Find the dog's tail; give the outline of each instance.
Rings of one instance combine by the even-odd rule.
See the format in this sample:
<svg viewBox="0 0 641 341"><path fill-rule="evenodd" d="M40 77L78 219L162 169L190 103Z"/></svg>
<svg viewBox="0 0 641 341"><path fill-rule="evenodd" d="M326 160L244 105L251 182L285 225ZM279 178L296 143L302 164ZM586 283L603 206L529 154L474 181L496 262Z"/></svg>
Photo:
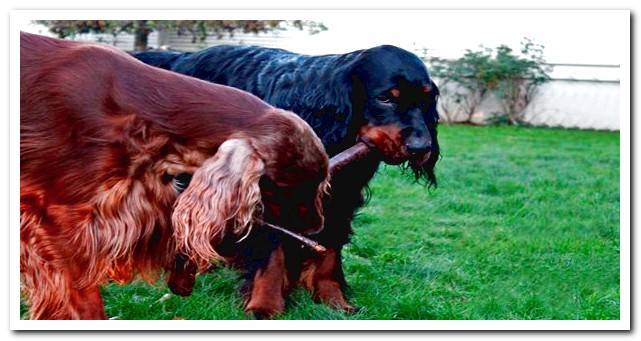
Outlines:
<svg viewBox="0 0 641 341"><path fill-rule="evenodd" d="M169 70L172 70L172 67L175 62L182 57L191 54L182 52L161 50L148 50L150 51L134 52L129 53L134 57L143 62L150 65Z"/></svg>

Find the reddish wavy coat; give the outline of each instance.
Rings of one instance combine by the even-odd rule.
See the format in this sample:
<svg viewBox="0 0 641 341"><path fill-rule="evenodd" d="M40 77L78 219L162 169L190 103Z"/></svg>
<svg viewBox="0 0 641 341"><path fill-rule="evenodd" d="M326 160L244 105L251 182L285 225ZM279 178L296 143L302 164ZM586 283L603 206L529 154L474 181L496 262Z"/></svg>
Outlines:
<svg viewBox="0 0 641 341"><path fill-rule="evenodd" d="M263 176L282 186L315 187L304 200L317 209L300 211L311 216L300 218L322 226L322 213L317 204L327 179L327 159L321 143L308 126L294 114L273 108L250 94L224 86L219 86L145 65L119 51L103 46L53 39L21 33L21 146L21 261L22 287L33 319L105 319L98 286L109 279L124 283L138 274L151 281L173 263L176 248L201 265L216 257L215 244L226 233L245 235L263 212L263 206L270 206L261 195L258 180ZM193 180L186 192L179 196L170 179L179 173L194 173ZM239 146L216 152L226 140L230 146ZM238 168L238 163L250 162L252 167Z"/></svg>

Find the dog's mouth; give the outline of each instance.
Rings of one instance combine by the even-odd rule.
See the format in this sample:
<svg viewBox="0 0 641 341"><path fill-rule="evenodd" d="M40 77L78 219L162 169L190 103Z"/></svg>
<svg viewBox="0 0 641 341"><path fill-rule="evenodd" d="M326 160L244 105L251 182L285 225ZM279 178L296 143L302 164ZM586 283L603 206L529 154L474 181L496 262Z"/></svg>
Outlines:
<svg viewBox="0 0 641 341"><path fill-rule="evenodd" d="M439 157L438 149L432 150L417 154L412 154L408 152L406 147L399 141L402 139L394 139L389 135L380 133L376 134L363 134L359 136L359 141L363 142L370 148L378 153L382 161L390 165L399 165L402 169L407 170L412 172L416 181L426 183L432 186L436 186L436 179L434 171L435 164Z"/></svg>
<svg viewBox="0 0 641 341"><path fill-rule="evenodd" d="M183 254L178 254L175 258L175 263L170 273L167 283L171 291L176 294L182 296L187 296L191 295L196 278L197 269L194 263L189 261L189 257Z"/></svg>
<svg viewBox="0 0 641 341"><path fill-rule="evenodd" d="M431 151L427 151L427 152L410 156L407 160L411 168L418 168L422 167L427 163L433 153Z"/></svg>
<svg viewBox="0 0 641 341"><path fill-rule="evenodd" d="M364 142L371 150L376 152L385 163L392 165L398 165L409 160L409 154L400 141L399 135L393 134L387 129L381 129L374 128L366 130L364 129L363 133L359 135L357 142Z"/></svg>
<svg viewBox="0 0 641 341"><path fill-rule="evenodd" d="M390 165L400 165L406 162L413 168L418 167L426 162L429 158L431 153L429 151L419 154L413 154L409 153L406 147L400 142L388 136L380 137L375 141L366 135L363 136L359 136L358 142L362 142L378 154L383 162Z"/></svg>

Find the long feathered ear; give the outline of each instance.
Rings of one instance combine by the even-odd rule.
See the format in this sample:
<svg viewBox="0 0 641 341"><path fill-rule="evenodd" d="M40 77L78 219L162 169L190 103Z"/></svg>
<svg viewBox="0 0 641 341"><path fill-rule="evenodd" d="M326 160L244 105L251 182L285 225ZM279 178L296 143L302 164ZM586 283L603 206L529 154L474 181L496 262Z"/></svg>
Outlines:
<svg viewBox="0 0 641 341"><path fill-rule="evenodd" d="M440 95L440 91L436 84L432 81L431 99L426 116L426 122L428 126L428 130L432 139L431 144L432 149L429 157L423 165L423 169L430 186L437 187L437 179L434 170L436 163L440 157L440 147L438 143L437 132L437 127L439 119L438 106L438 102Z"/></svg>
<svg viewBox="0 0 641 341"><path fill-rule="evenodd" d="M439 119L438 103L440 96L440 91L437 85L432 81L431 85L432 89L430 93L430 103L427 112L428 117L426 117L426 122L429 124L433 123L437 123Z"/></svg>
<svg viewBox="0 0 641 341"><path fill-rule="evenodd" d="M232 233L240 238L250 232L253 224L262 212L259 178L264 174L264 164L250 145L245 140L233 139L223 143L214 156L205 161L193 175L191 182L175 203L172 219L177 251L186 255L199 266L200 270L206 269L210 262L223 259L215 250L227 233Z"/></svg>

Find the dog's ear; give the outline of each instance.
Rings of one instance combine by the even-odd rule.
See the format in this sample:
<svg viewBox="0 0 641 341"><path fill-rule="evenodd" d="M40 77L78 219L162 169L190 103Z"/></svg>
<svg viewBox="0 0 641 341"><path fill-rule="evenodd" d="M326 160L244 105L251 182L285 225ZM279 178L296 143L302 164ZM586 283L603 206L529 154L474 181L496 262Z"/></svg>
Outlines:
<svg viewBox="0 0 641 341"><path fill-rule="evenodd" d="M439 117L438 106L438 102L440 98L440 91L437 85L432 80L431 85L431 90L429 94L430 98L429 105L427 112L426 123L429 125L438 123Z"/></svg>
<svg viewBox="0 0 641 341"><path fill-rule="evenodd" d="M197 264L199 269L204 270L211 261L217 261L223 258L214 250L227 234L231 233L239 239L250 232L252 226L262 213L261 193L259 186L260 177L264 174L264 163L247 141L239 139L231 139L222 144L215 155L204 162L199 169L194 172L191 182L175 203L172 219L177 251L186 255Z"/></svg>
<svg viewBox="0 0 641 341"><path fill-rule="evenodd" d="M437 132L437 127L439 119L438 106L438 102L440 95L440 91L436 84L432 80L432 89L430 92L430 100L428 109L425 118L432 141L431 142L431 151L429 157L423 165L423 169L430 186L437 187L437 181L434 169L436 164L440 157L440 147L438 143Z"/></svg>
<svg viewBox="0 0 641 341"><path fill-rule="evenodd" d="M316 214L320 219L320 227L322 231L325 225L324 206L325 200L329 199L331 186L330 182L330 178L329 176L318 185L315 198L314 203ZM321 231L313 231L316 233Z"/></svg>

